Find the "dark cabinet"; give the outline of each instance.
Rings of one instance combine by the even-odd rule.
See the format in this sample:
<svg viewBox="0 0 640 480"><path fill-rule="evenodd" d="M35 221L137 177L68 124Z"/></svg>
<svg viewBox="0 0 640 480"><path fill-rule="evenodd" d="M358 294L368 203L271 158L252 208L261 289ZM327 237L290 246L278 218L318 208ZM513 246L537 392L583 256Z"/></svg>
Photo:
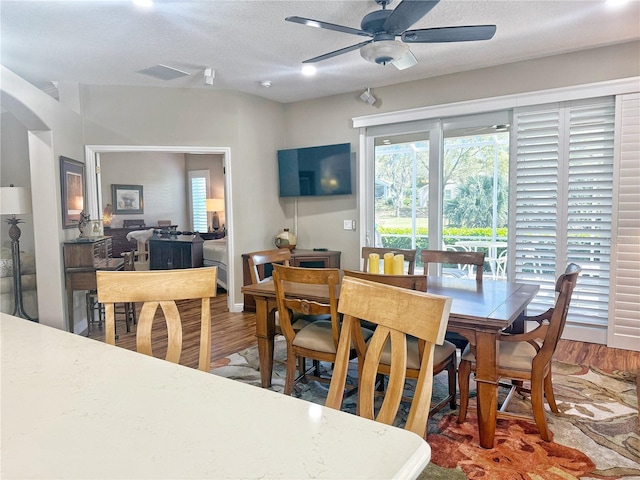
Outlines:
<svg viewBox="0 0 640 480"><path fill-rule="evenodd" d="M114 228L104 227L104 235L112 237L112 244L113 256L117 258L121 257L121 253L136 250L137 246L137 242L135 240L131 241L127 240L126 235L133 231L140 230L140 228Z"/></svg>
<svg viewBox="0 0 640 480"><path fill-rule="evenodd" d="M341 251L321 251L296 249L291 252L290 266L313 268L340 268L340 261ZM243 285L251 285L251 275L248 262L249 254L242 254L243 264ZM244 311L250 311L255 312L256 308L254 299L252 295L244 295ZM258 267L260 279L271 276L272 267L270 265L262 265Z"/></svg>
<svg viewBox="0 0 640 480"><path fill-rule="evenodd" d="M155 235L149 239L150 270L176 269L202 267L203 262L203 240L198 234L194 235L182 235L162 237Z"/></svg>

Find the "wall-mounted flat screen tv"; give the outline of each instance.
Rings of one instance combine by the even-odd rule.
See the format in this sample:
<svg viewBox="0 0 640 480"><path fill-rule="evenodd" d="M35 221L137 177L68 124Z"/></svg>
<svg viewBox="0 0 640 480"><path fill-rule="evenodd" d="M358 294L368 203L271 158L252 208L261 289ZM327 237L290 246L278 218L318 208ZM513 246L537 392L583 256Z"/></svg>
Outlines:
<svg viewBox="0 0 640 480"><path fill-rule="evenodd" d="M352 194L351 179L351 152L350 143L283 150L278 150L279 186L280 197L301 196L341 195Z"/></svg>

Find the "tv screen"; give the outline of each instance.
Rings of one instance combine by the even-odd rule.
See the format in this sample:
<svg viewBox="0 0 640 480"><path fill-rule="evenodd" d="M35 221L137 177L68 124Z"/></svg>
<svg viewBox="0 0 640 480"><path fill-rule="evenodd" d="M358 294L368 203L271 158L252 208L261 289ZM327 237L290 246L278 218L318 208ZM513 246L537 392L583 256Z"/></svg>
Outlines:
<svg viewBox="0 0 640 480"><path fill-rule="evenodd" d="M280 197L301 196L340 195L352 194L351 181L351 152L350 143L284 150L278 150L279 186Z"/></svg>

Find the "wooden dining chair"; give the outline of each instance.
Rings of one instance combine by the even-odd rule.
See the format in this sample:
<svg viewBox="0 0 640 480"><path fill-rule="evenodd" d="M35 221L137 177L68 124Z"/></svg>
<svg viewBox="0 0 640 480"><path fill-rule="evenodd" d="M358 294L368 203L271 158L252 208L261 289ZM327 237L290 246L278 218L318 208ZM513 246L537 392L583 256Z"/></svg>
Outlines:
<svg viewBox="0 0 640 480"><path fill-rule="evenodd" d="M407 371L407 336L411 335L424 342L424 353L421 360L415 391L406 423L405 428L425 438L432 394L434 345L443 343L451 305L449 298L346 276L342 280L338 310L344 317L329 392L325 405L335 409L341 408L351 351L354 345L358 358L358 415L392 425L395 419L402 397ZM377 374L380 367L380 358L389 340L391 345L391 360L389 368L389 382L382 405L376 415L374 411L374 396ZM360 323L362 319L377 325L370 341L363 337Z"/></svg>
<svg viewBox="0 0 640 480"><path fill-rule="evenodd" d="M475 277L477 282L483 281L483 272L485 257L485 252L452 251L448 250L421 250L421 258L424 264L424 271L428 273L428 267L430 263L443 264L453 264L458 265L458 269L453 273L448 273L443 269L441 275L444 276L450 275L457 276L457 273L462 271L465 265L466 267L476 266L476 273ZM446 336L446 340L454 344L458 348L462 350L468 345L468 339L455 332L447 332Z"/></svg>
<svg viewBox="0 0 640 480"><path fill-rule="evenodd" d="M460 268L464 266L476 266L476 273L475 277L477 281L482 281L485 258L485 252L450 251L446 250L421 250L421 258L424 264L425 273L427 272L429 263L444 264L456 264Z"/></svg>
<svg viewBox="0 0 640 480"><path fill-rule="evenodd" d="M94 321L94 313L97 312L100 329L104 318L104 305L98 302L97 295L97 290L89 290L86 294L86 301L88 321L88 337L90 334L91 325ZM135 303L129 302L117 304L114 312L116 317L120 314L124 315L126 331L129 334L131 327L131 323L136 324L137 320ZM134 251L122 252L123 264L122 270L127 271L131 271L135 270Z"/></svg>
<svg viewBox="0 0 640 480"><path fill-rule="evenodd" d="M286 340L287 346L286 375L284 393L290 395L293 388L297 361L299 377L307 376L306 357L321 362L334 363L339 339L341 326L338 311L337 291L340 281L340 271L336 269L289 267L276 264L273 271L273 276L281 330ZM296 331L293 327L295 313L306 315L329 315L329 320L317 320ZM363 336L367 339L373 334L370 330L363 329ZM320 377L316 367L315 378L320 381L327 381ZM307 291L307 295L301 296L301 292ZM352 350L352 359L356 351ZM293 294L294 286L297 293Z"/></svg>
<svg viewBox="0 0 640 480"><path fill-rule="evenodd" d="M533 330L520 334L503 333L499 336L497 373L501 379L512 380L511 390L502 406L498 416L522 417L506 412L506 408L511 397L516 391L530 393L534 420L544 441L552 441L552 435L548 427L542 401L546 398L552 412L558 413L552 386L552 358L564 328L571 299L581 269L578 265L571 263L557 280L555 288L557 295L555 306L540 315L530 317L525 316L523 320L539 324ZM475 355L472 347L468 346L464 350L459 368L460 396L460 408L458 422L463 423L466 418L468 403L470 373L476 369ZM530 382L530 388L525 388L521 385L524 380Z"/></svg>
<svg viewBox="0 0 640 480"><path fill-rule="evenodd" d="M281 264L288 266L290 265L291 253L290 249L273 249L271 250L267 250L252 252L248 254L248 259L249 271L252 284L260 283L271 279L271 275L265 275L264 265Z"/></svg>
<svg viewBox="0 0 640 480"><path fill-rule="evenodd" d="M275 264L290 266L291 252L289 249L274 249L254 252L248 254L248 262L251 281L254 284L261 283L272 279L271 270L266 274L265 266L271 266ZM305 315L295 314L293 320L293 326L294 330L298 331L305 326L318 319L329 319L327 316L316 317ZM276 334L282 334L279 317L279 314L276 310L275 317L275 324Z"/></svg>
<svg viewBox="0 0 640 480"><path fill-rule="evenodd" d="M167 351L165 359L174 363L179 363L183 344L182 323L181 316L176 304L177 300L200 300L201 326L200 330L199 369L209 373L211 360L211 318L210 299L216 296L217 266L188 269L139 271L96 271L98 301L104 304L106 324L106 342L115 346L114 304L125 302L137 302L143 304L139 314L136 336L137 351L153 357L152 342L152 329L155 316L159 306L164 316L167 327Z"/></svg>
<svg viewBox="0 0 640 480"><path fill-rule="evenodd" d="M448 374L448 395L430 408L430 416L436 413L449 403L451 409L456 409L457 367L457 353L455 344L445 340L442 345L435 345L433 364L433 372L434 376L447 369ZM348 270L344 270L345 277L353 277L384 284L423 292L427 292L427 277L423 275L382 275ZM420 340L415 337L409 336L407 340L408 357L407 362L407 377L414 379L418 378L422 357L424 353L424 341ZM380 360L379 372L385 375L389 375L391 359L390 343L387 343ZM417 316L414 321L420 321L422 316Z"/></svg>
<svg viewBox="0 0 640 480"><path fill-rule="evenodd" d="M389 248L367 247L362 247L362 253L363 265L362 269L365 273L369 271L369 255L372 253L377 253L382 261L385 253L392 253L395 255L400 254L404 255L404 260L408 265L407 270L407 274L411 275L414 274L415 269L416 253L416 249L401 249Z"/></svg>

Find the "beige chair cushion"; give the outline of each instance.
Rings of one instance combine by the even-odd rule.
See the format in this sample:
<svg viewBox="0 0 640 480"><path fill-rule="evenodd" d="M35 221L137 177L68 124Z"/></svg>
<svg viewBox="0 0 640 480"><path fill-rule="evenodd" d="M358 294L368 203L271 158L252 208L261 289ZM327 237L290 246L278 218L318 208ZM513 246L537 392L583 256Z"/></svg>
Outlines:
<svg viewBox="0 0 640 480"><path fill-rule="evenodd" d="M407 368L417 370L420 368L419 357L418 342L416 338L408 335L407 342ZM441 345L436 345L434 351L434 364L440 363L450 356L456 349L455 345L450 342L446 341ZM381 356L380 363L386 365L390 365L391 357L391 348L390 341L387 342Z"/></svg>
<svg viewBox="0 0 640 480"><path fill-rule="evenodd" d="M524 372L530 372L532 367L532 362L537 353L536 349L527 342L508 342L500 341L498 346L499 348L499 364L501 368L516 370L520 370ZM461 359L472 362L475 366L475 358L468 345L462 354Z"/></svg>
<svg viewBox="0 0 640 480"><path fill-rule="evenodd" d="M311 323L300 331L293 340L293 345L299 347L327 353L336 353L336 348L333 341L332 330L330 321L319 320ZM364 340L368 341L374 333L370 330L364 328L362 329Z"/></svg>
<svg viewBox="0 0 640 480"><path fill-rule="evenodd" d="M298 313L294 313L292 327L296 333L311 323L320 320L330 320L331 316L329 315L306 316ZM277 310L275 313L275 320L276 332L281 334L280 324L279 317L279 313Z"/></svg>

